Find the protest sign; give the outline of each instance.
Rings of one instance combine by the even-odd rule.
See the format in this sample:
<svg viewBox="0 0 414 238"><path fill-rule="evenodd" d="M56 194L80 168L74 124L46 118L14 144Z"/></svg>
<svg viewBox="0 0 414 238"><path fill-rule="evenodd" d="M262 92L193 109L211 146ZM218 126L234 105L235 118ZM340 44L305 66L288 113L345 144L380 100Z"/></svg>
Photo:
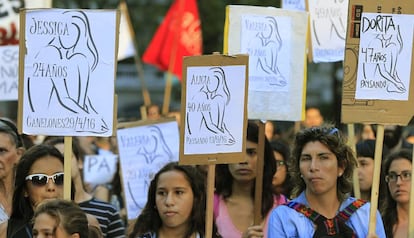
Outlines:
<svg viewBox="0 0 414 238"><path fill-rule="evenodd" d="M241 6L229 5L227 10L224 39L224 53L233 54L249 54L249 77L248 100L248 119L280 120L285 121L303 121L305 104L306 86L306 44L308 25L308 16L307 12L286 10L269 7Z"/></svg>
<svg viewBox="0 0 414 238"><path fill-rule="evenodd" d="M349 6L344 69L342 108L342 123L361 123L378 124L377 128L374 164L373 183L371 191L371 201L369 227L368 234L374 234L376 226L381 163L384 134L384 124L399 125L407 125L414 113L413 104L414 97L409 92L414 90L413 85L410 81L413 74L413 65L412 61L413 47L412 43L414 20L413 16L414 8L410 0L396 2L388 1L378 1L374 4L368 0L350 0ZM412 228L408 233L412 234ZM396 60L401 58L405 60Z"/></svg>
<svg viewBox="0 0 414 238"><path fill-rule="evenodd" d="M343 61L344 58L345 42L347 26L348 0L337 1L335 0L308 0L308 8L310 16L310 27L311 43L309 57L314 63L325 62L330 62Z"/></svg>
<svg viewBox="0 0 414 238"><path fill-rule="evenodd" d="M298 10L305 11L306 9L306 4L305 0L282 0L282 8L285 9L294 10Z"/></svg>
<svg viewBox="0 0 414 238"><path fill-rule="evenodd" d="M182 102L183 106L181 112L182 118L181 122L180 145L180 163L187 164L234 163L244 160L245 134L247 117L246 113L248 56L244 55L234 56L212 55L203 56L185 57L184 62L182 98Z"/></svg>
<svg viewBox="0 0 414 238"><path fill-rule="evenodd" d="M110 183L114 176L117 171L117 167L118 157L117 155L108 153L109 154L95 155L86 155L84 159L83 170L83 174L84 182L88 184L96 185Z"/></svg>
<svg viewBox="0 0 414 238"><path fill-rule="evenodd" d="M18 52L18 45L12 46L0 46L0 101L4 101L17 100L18 96L18 59L19 61Z"/></svg>
<svg viewBox="0 0 414 238"><path fill-rule="evenodd" d="M113 10L22 9L21 14L20 29L19 66L19 99L18 124L22 132L28 134L39 134L71 136L108 136L112 135L114 107L114 85L116 62L119 19L119 11Z"/></svg>
<svg viewBox="0 0 414 238"><path fill-rule="evenodd" d="M136 122L120 125L117 131L117 137L120 160L120 165L122 173L122 179L127 211L127 218L130 220L136 218L144 207L146 203L148 188L151 181L156 173L166 164L173 161L178 161L179 136L178 125L174 119L167 119L156 123L145 121Z"/></svg>
<svg viewBox="0 0 414 238"><path fill-rule="evenodd" d="M414 85L410 82L414 74L414 65L412 60L413 48L412 40L413 36L413 18L414 8L411 1L401 1L397 3L380 1L375 4L362 0L350 2L349 18L344 67L342 110L341 117L343 123L358 123L381 124L407 125L414 114L414 97L412 93L414 89ZM381 45L381 41L388 44ZM384 37L389 40L384 41Z"/></svg>

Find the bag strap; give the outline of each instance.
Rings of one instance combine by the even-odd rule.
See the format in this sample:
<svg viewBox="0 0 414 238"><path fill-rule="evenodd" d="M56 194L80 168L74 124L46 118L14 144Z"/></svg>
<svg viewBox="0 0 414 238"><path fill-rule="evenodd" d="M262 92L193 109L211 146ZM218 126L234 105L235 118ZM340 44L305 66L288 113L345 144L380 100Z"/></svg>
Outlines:
<svg viewBox="0 0 414 238"><path fill-rule="evenodd" d="M337 214L336 217L337 218L344 222L346 222L352 215L354 213L361 207L367 203L367 201L362 199L357 199L352 203L350 204L344 209Z"/></svg>
<svg viewBox="0 0 414 238"><path fill-rule="evenodd" d="M285 204L283 204L295 210L300 213L301 213L314 222L322 218L321 215L312 209L308 207L303 204L291 201Z"/></svg>
<svg viewBox="0 0 414 238"><path fill-rule="evenodd" d="M321 215L312 209L307 207L303 204L295 202L290 202L285 205L291 208L304 215L314 223L317 225L317 229L316 229L314 237L318 237L324 234L331 236L337 234L342 231L343 232L349 232L350 237L356 237L352 229L349 228L345 223L352 215L354 213L368 201L366 201L361 199L357 199L346 207L333 218L329 219Z"/></svg>

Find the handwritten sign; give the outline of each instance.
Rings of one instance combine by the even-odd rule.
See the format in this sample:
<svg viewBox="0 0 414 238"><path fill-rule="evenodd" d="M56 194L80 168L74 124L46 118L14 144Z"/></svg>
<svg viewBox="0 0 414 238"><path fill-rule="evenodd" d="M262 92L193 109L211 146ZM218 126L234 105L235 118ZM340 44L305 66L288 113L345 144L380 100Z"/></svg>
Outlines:
<svg viewBox="0 0 414 238"><path fill-rule="evenodd" d="M288 17L262 16L258 15L243 15L241 21L241 53L247 53L249 56L249 90L258 91L282 91L286 92L290 88L289 81L291 68L289 67L291 47L291 19ZM283 55L283 60L280 59Z"/></svg>
<svg viewBox="0 0 414 238"><path fill-rule="evenodd" d="M227 5L224 44L224 53L233 54L245 53L249 55L248 119L257 119L291 121L298 121L302 120L305 104L306 74L306 49L308 29L308 14L303 11L297 11L266 7Z"/></svg>
<svg viewBox="0 0 414 238"><path fill-rule="evenodd" d="M118 156L114 154L108 154L102 155L86 155L84 159L83 173L84 177L84 182L90 184L98 185L99 184L105 184L111 182L114 176L117 171L117 166Z"/></svg>
<svg viewBox="0 0 414 238"><path fill-rule="evenodd" d="M185 127L184 154L190 154L194 153L201 154L235 152L241 150L241 142L243 139L241 130L236 128L242 128L243 121L234 117L235 113L243 113L243 104L239 103L243 100L243 94L245 83L245 75L246 70L245 66L213 66L211 67L189 67L187 70L187 100L186 107L187 111L186 116Z"/></svg>
<svg viewBox="0 0 414 238"><path fill-rule="evenodd" d="M407 38L412 34L413 24L411 19L405 16L414 14L414 6L412 0L403 0L398 2L383 0L374 3L369 0L349 0L348 25L344 66L344 73L342 97L341 118L341 123L358 123L403 125L407 125L414 115L414 99L413 95L414 85L411 81L408 85L406 77L412 77L414 74L414 64L412 59L413 51L413 44L411 40ZM391 84L393 78L399 78L407 92L387 92L387 87L383 88L379 88L383 77L380 73L380 68L386 67L384 53L388 54L386 62L390 63L389 57L398 57L398 61L395 68L397 77L389 77L390 81L386 81L387 86ZM402 51L391 56L389 51L393 48L392 44L399 48L400 43L392 42L393 39L392 35L380 33L388 28L387 33L392 33L393 29L392 25L399 26L399 30L401 34ZM389 45L384 49L374 44L376 35L381 35L390 40L383 42ZM356 90L360 96L372 98L378 98L378 94L389 98L388 100L382 99L356 99ZM393 25L389 20L387 25L385 21L391 18L384 19L383 24L377 20L386 16L393 16ZM398 55L409 49L406 48L411 48L411 57ZM364 68L368 69L366 70L369 80L364 80ZM399 94L408 94L408 100L399 100L404 96ZM371 81L373 70L374 69L376 81ZM401 19L404 19L406 26L401 26ZM411 26L411 33L403 32ZM405 64L410 73L401 68ZM397 83L390 87L401 88ZM385 28L375 33L380 26ZM394 15L403 15L400 17L394 18ZM378 93L372 93L368 91L378 91ZM373 53L371 58L370 50ZM372 46L369 45L372 40Z"/></svg>
<svg viewBox="0 0 414 238"><path fill-rule="evenodd" d="M309 0L310 25L311 31L312 55L314 62L332 62L344 60L344 55L347 24L348 0Z"/></svg>
<svg viewBox="0 0 414 238"><path fill-rule="evenodd" d="M181 123L180 144L180 163L185 164L234 163L243 160L242 154L245 144L245 128L247 119L246 110L246 104L248 59L247 55L228 56L218 55L207 55L203 56L184 57L183 83L182 102L184 106L181 111L182 117Z"/></svg>
<svg viewBox="0 0 414 238"><path fill-rule="evenodd" d="M282 7L283 9L298 10L305 11L306 9L306 5L305 0L282 0Z"/></svg>
<svg viewBox="0 0 414 238"><path fill-rule="evenodd" d="M117 130L117 135L120 163L122 171L123 183L128 219L135 219L146 204L147 195L149 184L156 173L166 164L173 161L178 161L179 135L177 121L172 121L146 125L142 125L125 128Z"/></svg>
<svg viewBox="0 0 414 238"><path fill-rule="evenodd" d="M19 47L17 46L1 46L0 49L0 101L13 100L17 100L18 96L18 59L19 54L18 51Z"/></svg>
<svg viewBox="0 0 414 238"><path fill-rule="evenodd" d="M414 15L375 13L362 13L358 68L355 99L362 99L397 100L408 100L409 92L411 59L413 44Z"/></svg>
<svg viewBox="0 0 414 238"><path fill-rule="evenodd" d="M114 86L116 55L116 48L118 36L119 12L115 10L108 10L104 11L90 10L39 9L34 10L24 9L21 13L23 17L20 45L20 53L22 77L20 77L19 86L22 101L19 105L19 121L24 133L72 136L112 136L114 105Z"/></svg>

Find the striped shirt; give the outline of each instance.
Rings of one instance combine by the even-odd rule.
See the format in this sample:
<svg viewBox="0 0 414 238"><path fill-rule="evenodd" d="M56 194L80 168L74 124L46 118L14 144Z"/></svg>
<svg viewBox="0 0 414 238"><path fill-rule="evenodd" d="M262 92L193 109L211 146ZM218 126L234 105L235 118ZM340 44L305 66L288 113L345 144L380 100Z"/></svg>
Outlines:
<svg viewBox="0 0 414 238"><path fill-rule="evenodd" d="M84 211L88 214L92 215L96 217L100 225L100 227L105 238L122 238L126 237L124 224L120 217L119 213L115 207L111 204L97 199L93 197L92 199L84 202L79 203L79 205L83 211Z"/></svg>

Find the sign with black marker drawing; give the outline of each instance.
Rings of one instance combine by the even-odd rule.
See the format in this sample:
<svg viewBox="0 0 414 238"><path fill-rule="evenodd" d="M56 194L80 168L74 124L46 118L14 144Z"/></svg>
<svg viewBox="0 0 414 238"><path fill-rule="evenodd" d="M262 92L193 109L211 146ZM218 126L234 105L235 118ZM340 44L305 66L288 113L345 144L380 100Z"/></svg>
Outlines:
<svg viewBox="0 0 414 238"><path fill-rule="evenodd" d="M324 62L329 62L342 61L344 58L345 43L347 26L347 17L349 0L308 0L309 11L310 15L310 26L313 60L315 63Z"/></svg>
<svg viewBox="0 0 414 238"><path fill-rule="evenodd" d="M127 211L128 220L135 219L144 207L146 202L149 185L156 173L166 164L173 161L178 161L179 147L179 135L177 121L172 121L146 125L137 125L117 130L117 137L122 175L123 186Z"/></svg>
<svg viewBox="0 0 414 238"><path fill-rule="evenodd" d="M27 134L40 134L74 136L79 135L108 136L112 135L114 104L114 86L116 55L116 48L118 37L119 13L115 10L96 11L90 10L40 9L22 11L24 21L21 22L20 61L25 64L19 69L24 72L19 82L19 88L23 95L21 104L19 108L19 117L21 121L23 132Z"/></svg>
<svg viewBox="0 0 414 238"><path fill-rule="evenodd" d="M17 46L1 46L0 49L0 101L17 100L18 96L18 51L19 47Z"/></svg>
<svg viewBox="0 0 414 238"><path fill-rule="evenodd" d="M362 13L360 33L360 42L358 68L355 98L360 99L397 100L408 100L410 84L410 75L412 56L413 43L414 15L375 13Z"/></svg>
<svg viewBox="0 0 414 238"><path fill-rule="evenodd" d="M239 152L242 148L243 134L241 128L243 128L244 98L246 74L246 65L231 65L229 66L211 66L189 67L187 69L186 112L185 121L184 148L184 154L203 154L222 153Z"/></svg>
<svg viewBox="0 0 414 238"><path fill-rule="evenodd" d="M117 171L117 167L118 157L116 154L106 153L107 154L95 155L86 155L84 159L84 165L83 170L84 182L88 184L95 185L110 183L113 179L115 174Z"/></svg>

